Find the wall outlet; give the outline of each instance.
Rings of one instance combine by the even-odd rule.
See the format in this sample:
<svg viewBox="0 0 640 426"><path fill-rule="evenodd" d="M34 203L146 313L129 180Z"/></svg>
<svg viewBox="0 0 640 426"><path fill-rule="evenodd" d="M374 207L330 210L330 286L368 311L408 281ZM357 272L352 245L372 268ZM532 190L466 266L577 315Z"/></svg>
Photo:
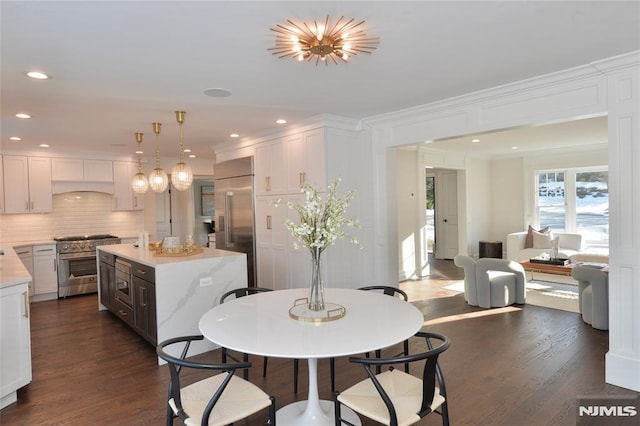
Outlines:
<svg viewBox="0 0 640 426"><path fill-rule="evenodd" d="M207 286L211 286L213 285L211 276L206 278L201 278L200 281L200 286L202 287Z"/></svg>

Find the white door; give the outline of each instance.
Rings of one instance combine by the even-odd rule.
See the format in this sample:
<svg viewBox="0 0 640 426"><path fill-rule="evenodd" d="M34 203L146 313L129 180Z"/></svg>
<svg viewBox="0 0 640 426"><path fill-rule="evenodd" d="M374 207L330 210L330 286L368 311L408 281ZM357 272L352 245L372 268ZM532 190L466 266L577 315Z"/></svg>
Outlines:
<svg viewBox="0 0 640 426"><path fill-rule="evenodd" d="M437 171L435 181L435 222L436 244L435 257L438 259L453 259L458 253L458 220L457 187L457 171Z"/></svg>

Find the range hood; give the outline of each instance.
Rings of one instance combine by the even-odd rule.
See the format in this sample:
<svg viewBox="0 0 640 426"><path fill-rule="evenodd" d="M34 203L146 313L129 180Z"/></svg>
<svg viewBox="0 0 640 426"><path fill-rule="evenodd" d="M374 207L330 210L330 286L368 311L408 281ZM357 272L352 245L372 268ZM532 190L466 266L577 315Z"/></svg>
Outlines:
<svg viewBox="0 0 640 426"><path fill-rule="evenodd" d="M52 192L54 195L72 192L100 192L113 195L114 193L114 184L111 182L52 182Z"/></svg>

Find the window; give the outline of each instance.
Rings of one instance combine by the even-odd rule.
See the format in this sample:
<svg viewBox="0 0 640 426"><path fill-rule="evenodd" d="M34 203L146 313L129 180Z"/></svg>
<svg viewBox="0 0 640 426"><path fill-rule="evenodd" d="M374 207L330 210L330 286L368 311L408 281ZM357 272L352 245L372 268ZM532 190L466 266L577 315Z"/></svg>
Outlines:
<svg viewBox="0 0 640 426"><path fill-rule="evenodd" d="M582 234L585 247L608 247L609 218L608 173L606 167L597 168L542 171L536 173L537 198L536 202L538 222L540 227L548 226L552 229L558 231L576 232Z"/></svg>

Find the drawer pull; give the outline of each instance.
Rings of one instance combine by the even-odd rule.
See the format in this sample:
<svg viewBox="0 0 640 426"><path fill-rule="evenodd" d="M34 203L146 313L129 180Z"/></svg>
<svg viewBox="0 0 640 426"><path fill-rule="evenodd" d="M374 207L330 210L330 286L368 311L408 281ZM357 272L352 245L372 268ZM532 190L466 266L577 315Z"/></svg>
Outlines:
<svg viewBox="0 0 640 426"><path fill-rule="evenodd" d="M121 310L119 310L119 313L124 317L128 316L127 315L127 313L125 311Z"/></svg>
<svg viewBox="0 0 640 426"><path fill-rule="evenodd" d="M24 312L23 316L26 318L29 318L29 293L30 292L26 291L24 293L23 291L24 307Z"/></svg>

